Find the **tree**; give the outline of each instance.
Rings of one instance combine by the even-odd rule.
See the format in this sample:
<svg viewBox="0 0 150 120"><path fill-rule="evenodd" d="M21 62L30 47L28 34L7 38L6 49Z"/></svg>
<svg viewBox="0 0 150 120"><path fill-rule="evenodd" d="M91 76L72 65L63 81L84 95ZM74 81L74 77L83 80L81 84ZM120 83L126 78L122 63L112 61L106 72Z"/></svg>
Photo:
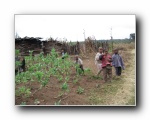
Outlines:
<svg viewBox="0 0 150 120"><path fill-rule="evenodd" d="M135 39L135 33L131 33L130 35L130 39L136 40Z"/></svg>

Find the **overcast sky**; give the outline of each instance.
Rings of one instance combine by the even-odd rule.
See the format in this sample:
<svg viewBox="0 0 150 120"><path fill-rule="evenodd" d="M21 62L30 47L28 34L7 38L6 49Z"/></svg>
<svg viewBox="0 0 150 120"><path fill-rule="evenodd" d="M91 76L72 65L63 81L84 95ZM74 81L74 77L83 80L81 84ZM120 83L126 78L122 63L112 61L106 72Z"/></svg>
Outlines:
<svg viewBox="0 0 150 120"><path fill-rule="evenodd" d="M84 39L84 29L85 31L85 37L92 36L96 36L94 37L98 40L103 39L110 39L111 33L112 33L113 38L116 39L120 39L129 38L130 33L135 33L135 28L136 30L135 23L135 15L15 15L15 35L17 32L19 36L22 37L28 36L29 37L41 37L45 39L49 38L50 36L54 38L55 40L58 36L58 38L62 39L65 37L69 41L83 41ZM112 28L112 32L111 32L111 28Z"/></svg>

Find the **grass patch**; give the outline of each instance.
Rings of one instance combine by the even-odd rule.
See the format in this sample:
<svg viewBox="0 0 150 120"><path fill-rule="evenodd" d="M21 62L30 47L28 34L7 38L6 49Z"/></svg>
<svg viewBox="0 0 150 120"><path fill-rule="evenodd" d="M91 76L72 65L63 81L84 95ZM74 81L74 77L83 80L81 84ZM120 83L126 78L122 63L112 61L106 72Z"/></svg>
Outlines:
<svg viewBox="0 0 150 120"><path fill-rule="evenodd" d="M134 93L132 97L131 95L131 97L126 104L127 105L135 105L135 88L133 88L132 87L131 92Z"/></svg>
<svg viewBox="0 0 150 120"><path fill-rule="evenodd" d="M89 100L90 104L95 105L106 105L110 103L111 102L111 98L115 96L118 90L121 89L122 85L123 85L124 81L118 80L114 80L110 83L106 83L102 85L101 84L99 88L94 88L96 89L91 90L89 97Z"/></svg>
<svg viewBox="0 0 150 120"><path fill-rule="evenodd" d="M95 95L90 96L89 99L91 102L89 102L93 105L104 104L105 100L104 98L98 97L94 94Z"/></svg>
<svg viewBox="0 0 150 120"><path fill-rule="evenodd" d="M97 80L102 80L103 79L102 76L99 76L94 75L90 76L90 79Z"/></svg>
<svg viewBox="0 0 150 120"><path fill-rule="evenodd" d="M132 96L126 104L127 105L135 105L135 96Z"/></svg>

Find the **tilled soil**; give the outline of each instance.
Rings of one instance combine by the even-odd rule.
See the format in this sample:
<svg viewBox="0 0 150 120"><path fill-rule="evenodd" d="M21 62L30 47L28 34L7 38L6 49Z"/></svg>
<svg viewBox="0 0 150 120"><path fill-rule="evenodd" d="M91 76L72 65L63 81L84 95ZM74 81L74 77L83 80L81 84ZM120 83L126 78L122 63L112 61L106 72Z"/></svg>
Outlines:
<svg viewBox="0 0 150 120"><path fill-rule="evenodd" d="M27 87L31 88L31 96L29 97L20 96L15 98L15 103L16 105L20 105L22 102L26 102L26 105L35 105L35 101L36 99L40 102L39 105L53 105L59 101L61 100L60 105L86 105L90 104L88 100L88 94L90 90L97 87L99 83L100 84L103 84L103 80L97 79L94 80L88 76L81 76L81 78L77 83L73 83L73 80L68 81L69 91L70 92L66 92L61 96L59 96L63 90L62 90L61 86L63 83L64 82L60 82L56 79L51 79L48 84L44 87L42 89L38 90L40 85L40 83L36 82L32 82L32 84L27 86ZM77 91L77 90L79 86L83 88L84 90L82 94L78 94Z"/></svg>

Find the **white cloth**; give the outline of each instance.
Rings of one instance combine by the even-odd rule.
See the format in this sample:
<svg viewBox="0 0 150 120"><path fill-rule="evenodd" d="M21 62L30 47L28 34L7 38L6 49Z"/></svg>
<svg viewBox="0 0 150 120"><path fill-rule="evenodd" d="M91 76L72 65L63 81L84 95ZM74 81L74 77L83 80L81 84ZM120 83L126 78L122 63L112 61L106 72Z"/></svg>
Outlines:
<svg viewBox="0 0 150 120"><path fill-rule="evenodd" d="M83 65L83 62L79 57L77 61L75 61L76 64Z"/></svg>
<svg viewBox="0 0 150 120"><path fill-rule="evenodd" d="M100 55L102 55L102 54L98 52L95 57L95 64L100 64L101 62L101 60L99 60Z"/></svg>
<svg viewBox="0 0 150 120"><path fill-rule="evenodd" d="M102 69L102 64L101 60L99 60L100 55L102 55L102 54L98 52L95 57L95 64L97 67L98 71Z"/></svg>

